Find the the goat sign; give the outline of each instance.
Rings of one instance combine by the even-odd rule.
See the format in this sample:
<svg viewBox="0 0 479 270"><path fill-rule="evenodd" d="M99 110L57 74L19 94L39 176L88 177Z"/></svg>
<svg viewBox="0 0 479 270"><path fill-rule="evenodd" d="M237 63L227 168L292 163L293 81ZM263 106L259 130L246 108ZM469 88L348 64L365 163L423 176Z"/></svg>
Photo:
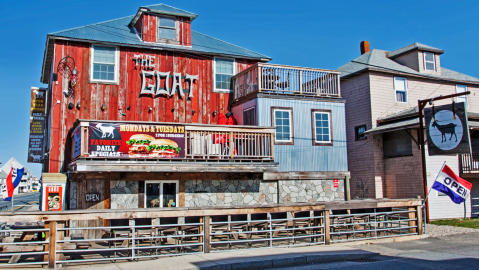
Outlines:
<svg viewBox="0 0 479 270"><path fill-rule="evenodd" d="M470 153L470 143L466 113L464 103L455 103L453 107L453 104L440 106L434 108L434 116L432 108L428 108L424 110L425 114L426 128L428 148L429 155L445 155Z"/></svg>

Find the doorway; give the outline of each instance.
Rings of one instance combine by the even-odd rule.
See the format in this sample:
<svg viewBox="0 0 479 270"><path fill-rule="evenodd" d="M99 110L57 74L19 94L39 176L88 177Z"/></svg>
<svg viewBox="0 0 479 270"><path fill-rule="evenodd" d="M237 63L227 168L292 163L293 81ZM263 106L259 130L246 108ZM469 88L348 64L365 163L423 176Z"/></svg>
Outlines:
<svg viewBox="0 0 479 270"><path fill-rule="evenodd" d="M164 181L157 180L153 181L145 181L145 208L153 208L174 207L178 207L179 181L176 180L172 181Z"/></svg>

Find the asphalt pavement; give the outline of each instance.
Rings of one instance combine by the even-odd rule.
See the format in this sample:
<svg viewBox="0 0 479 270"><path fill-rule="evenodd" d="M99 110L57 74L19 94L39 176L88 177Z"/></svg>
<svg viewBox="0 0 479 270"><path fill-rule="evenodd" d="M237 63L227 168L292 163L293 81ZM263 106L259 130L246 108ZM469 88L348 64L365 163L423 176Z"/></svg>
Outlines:
<svg viewBox="0 0 479 270"><path fill-rule="evenodd" d="M325 269L352 269L356 270L367 269L386 269L390 270L401 269L406 269L410 270L417 269L479 269L479 233L468 233L434 238L430 238L414 241L387 243L379 244L362 245L354 246L359 250L379 253L379 255L368 258L356 260L348 260L336 262L304 265L292 267L271 268L277 270L281 269L302 270Z"/></svg>
<svg viewBox="0 0 479 270"><path fill-rule="evenodd" d="M29 210L38 210L38 207L34 207L35 205L39 205L39 201L40 193L38 192L28 192L30 193L26 193L14 194L13 197L14 207L14 211ZM8 212L11 208L12 203L9 201L4 201L3 198L0 198L0 210L1 210L5 211L4 206L7 206L7 210ZM33 205L31 206L23 206L25 205Z"/></svg>

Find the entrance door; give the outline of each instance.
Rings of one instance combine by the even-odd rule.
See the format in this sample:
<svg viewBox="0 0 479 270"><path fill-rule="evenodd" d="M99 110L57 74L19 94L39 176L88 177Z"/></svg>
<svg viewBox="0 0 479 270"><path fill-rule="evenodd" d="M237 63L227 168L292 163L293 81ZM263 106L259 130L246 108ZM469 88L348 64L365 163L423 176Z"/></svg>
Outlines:
<svg viewBox="0 0 479 270"><path fill-rule="evenodd" d="M145 208L170 207L177 207L178 205L179 181L145 181Z"/></svg>

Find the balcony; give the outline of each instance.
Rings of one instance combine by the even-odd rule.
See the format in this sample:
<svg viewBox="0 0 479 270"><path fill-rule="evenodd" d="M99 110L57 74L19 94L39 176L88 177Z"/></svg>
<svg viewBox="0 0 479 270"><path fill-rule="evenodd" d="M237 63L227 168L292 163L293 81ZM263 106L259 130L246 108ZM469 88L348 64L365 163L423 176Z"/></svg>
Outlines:
<svg viewBox="0 0 479 270"><path fill-rule="evenodd" d="M475 173L479 173L479 152L474 152L471 154L464 154L460 155L460 173L463 174Z"/></svg>
<svg viewBox="0 0 479 270"><path fill-rule="evenodd" d="M244 126L236 126L172 123L136 122L109 121L77 120L70 132L70 147L66 147L71 150L71 160L67 163L70 171L121 171L125 172L132 171L178 171L211 171L221 171L255 172L277 171L277 165L274 161L274 140L275 129L270 127ZM121 125L148 125L152 128L154 126L173 126L181 128L181 133L175 134L180 152L179 156L171 158L158 158L153 155L137 157L133 157L124 152L116 157L95 155L92 149L93 140L90 133L99 122L104 126L116 127L117 131L121 130ZM118 142L102 143L104 145L120 145L121 149L128 148L127 143L132 133L128 132ZM150 134L158 138L159 134Z"/></svg>
<svg viewBox="0 0 479 270"><path fill-rule="evenodd" d="M320 69L289 66L272 64L257 63L257 64L243 71L232 78L232 82L234 91L234 99L237 100L252 93L261 92L275 94L283 94L307 96L326 98L340 98L340 72L338 71Z"/></svg>

